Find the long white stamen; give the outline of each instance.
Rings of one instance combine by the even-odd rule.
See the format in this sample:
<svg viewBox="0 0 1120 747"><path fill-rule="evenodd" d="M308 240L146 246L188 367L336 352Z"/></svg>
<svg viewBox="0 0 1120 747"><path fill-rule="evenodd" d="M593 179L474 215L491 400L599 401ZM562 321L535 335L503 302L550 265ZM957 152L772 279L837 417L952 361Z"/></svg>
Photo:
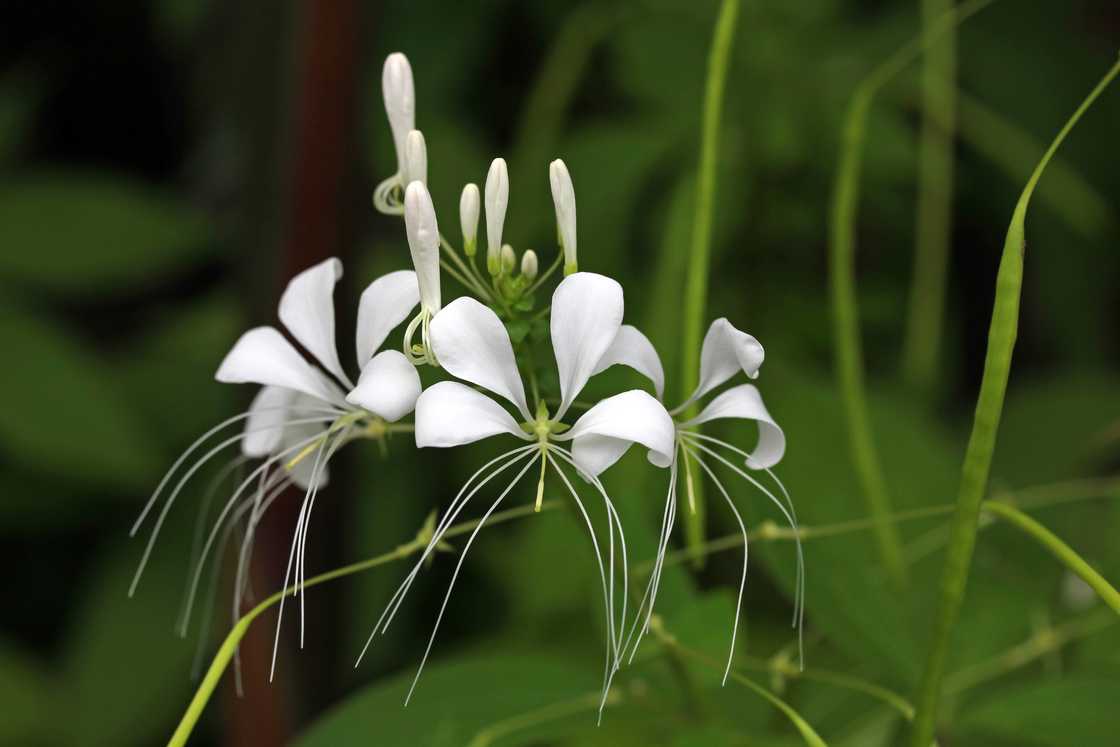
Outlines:
<svg viewBox="0 0 1120 747"><path fill-rule="evenodd" d="M407 706L414 691L432 647L449 600L455 584L471 546L488 519L525 474L534 464L537 458L545 458L543 453L530 459L521 469L481 518L476 526L469 536L460 555L447 589L428 643L417 671L405 700Z"/></svg>
<svg viewBox="0 0 1120 747"><path fill-rule="evenodd" d="M288 421L280 425L272 424L259 428L246 430L236 436L231 437L223 441L208 452L201 458L183 475L166 501L158 515L150 537L129 589L129 597L133 596L137 587L163 525L178 495L189 480L195 474L211 459L226 448L254 433L293 425L319 423L324 421L320 418L310 418Z"/></svg>
<svg viewBox="0 0 1120 747"><path fill-rule="evenodd" d="M730 497L727 491L715 474L702 459L687 446L684 446L685 451L691 455L718 488L739 524L743 540L743 563L741 579L736 606L736 611L732 629L732 633L727 663L721 684L725 685L731 669L733 659L738 628L748 568L748 536L746 527L739 512Z"/></svg>
<svg viewBox="0 0 1120 747"><path fill-rule="evenodd" d="M793 530L795 537L798 571L800 575L800 581L799 590L802 598L799 610L804 608L804 560L799 528L795 518L774 495L771 491L735 464L698 440L691 440L689 444L718 460L753 485L767 496L778 508L785 517ZM803 668L803 617L798 615L798 630L799 652L800 664ZM727 447L731 445L719 442ZM693 434L681 434L687 436Z"/></svg>
<svg viewBox="0 0 1120 747"><path fill-rule="evenodd" d="M622 647L623 652L630 648L629 662L632 662L644 633L647 629L654 608L665 556L675 518L676 492L678 470L676 458L670 465L670 477L654 565L643 596L636 609L634 621ZM642 612L643 608L647 610L643 618Z"/></svg>
<svg viewBox="0 0 1120 747"><path fill-rule="evenodd" d="M485 484L538 447L534 444L517 448L496 457L477 470L464 484L448 508L414 567L398 587L375 624L354 666L359 666L379 629L387 629L392 617L426 560L439 544L445 532L459 512ZM508 461L480 482L464 500L463 496L476 478L499 461L509 458Z"/></svg>

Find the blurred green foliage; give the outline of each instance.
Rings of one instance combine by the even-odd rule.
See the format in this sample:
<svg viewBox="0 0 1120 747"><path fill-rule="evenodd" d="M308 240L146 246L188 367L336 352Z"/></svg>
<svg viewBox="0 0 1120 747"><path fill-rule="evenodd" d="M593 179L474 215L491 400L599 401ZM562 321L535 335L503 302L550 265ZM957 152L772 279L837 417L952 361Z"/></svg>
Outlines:
<svg viewBox="0 0 1120 747"><path fill-rule="evenodd" d="M240 94L295 86L292 65L242 41L267 33L261 4L131 0L17 11L5 24L0 89L0 325L7 388L0 412L1 541L6 592L0 634L0 745L154 744L168 735L190 696L193 643L172 635L204 478L180 498L136 599L126 600L127 580L142 549L126 530L162 471L197 435L247 404L249 392L212 382L215 367L242 328L275 320L291 205L259 206L291 185L266 183L251 154L270 153L287 179L292 101ZM429 141L431 187L442 225L457 226L458 191L500 153L511 160L510 241L551 261L555 232L546 175L549 158L565 158L579 197L581 267L620 278L627 291L628 319L647 330L671 375L678 370L679 302L690 222L705 60L717 3L652 0L585 4L417 1L374 3L364 10L351 178L340 208L348 276L338 295L339 325L351 325L357 294L376 274L408 264L402 226L369 210L368 195L395 159L378 92L384 54L405 50L416 72L419 122ZM467 565L413 703L401 707L451 567L439 557L393 627L356 673L350 664L404 568L392 565L310 595L306 651L284 632L279 673L295 703L273 704L307 744L463 744L487 728L502 733L495 745L799 745L789 721L755 695L649 640L616 681L617 693L597 728L594 707L578 707L598 688L604 632L596 571L578 518L551 511L484 532ZM917 130L914 75L893 86L870 114L857 274L873 428L897 512L952 502L981 367L999 249L1015 199L1042 148L1111 61L1120 14L1105 0L998 4L959 30L961 108L944 356L932 401L912 397L897 377L913 243ZM825 214L847 98L864 73L919 29L917 1L760 0L743 4L726 98L708 311L756 334L768 351L759 387L790 441L779 473L808 527L864 516L832 370L825 253ZM1115 139L1120 97L1112 90L1082 123L1042 183L1029 227L1023 317L992 479L997 492L1110 473L1120 466L1120 362ZM921 663L944 544L944 518L899 523L913 575L908 595L891 591L866 531L807 541L807 668L848 673L910 697ZM951 694L946 730L955 746L1110 744L1120 670L1120 625L993 669L981 686ZM374 447L347 449L316 519L308 572L371 556L408 540L493 448L420 454L399 438L384 459ZM999 524L982 531L949 673L996 660L1042 631L1092 613L1064 592L1063 572L1040 548ZM730 632L740 555L717 553L701 574L668 567L657 609L680 642L722 661ZM890 745L900 736L901 717L868 695L802 678L742 669L795 707L831 745ZM738 654L764 660L790 651L794 556L790 542L754 542ZM1115 496L1037 510L1036 515L1114 581L1120 574L1120 505ZM632 453L609 474L635 562L653 555L665 483ZM197 743L222 743L237 703L213 703ZM742 492L739 504L752 525L780 518L760 496ZM595 392L643 382L628 371L612 370L592 383ZM284 49L298 49L306 29L288 5ZM709 535L733 533L733 518L712 503ZM283 580L266 547L259 561L269 590ZM531 725L502 732L502 724L545 713ZM745 447L754 434L712 430ZM286 554L287 523L273 535Z"/></svg>

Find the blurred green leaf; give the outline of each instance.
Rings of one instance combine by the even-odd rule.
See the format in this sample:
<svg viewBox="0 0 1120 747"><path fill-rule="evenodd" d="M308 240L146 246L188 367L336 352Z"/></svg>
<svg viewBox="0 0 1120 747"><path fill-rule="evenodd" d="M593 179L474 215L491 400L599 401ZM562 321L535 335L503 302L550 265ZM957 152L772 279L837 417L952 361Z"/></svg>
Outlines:
<svg viewBox="0 0 1120 747"><path fill-rule="evenodd" d="M1080 747L1084 745L1102 745L1114 743L1116 735L1116 709L1120 699L1120 680L1070 676L1059 680L1036 682L993 693L962 714L954 729L962 733L1006 739L1020 745L1037 745L1051 747Z"/></svg>
<svg viewBox="0 0 1120 747"><path fill-rule="evenodd" d="M107 487L140 487L150 481L156 459L150 443L109 367L61 329L45 321L10 312L0 316L0 343L7 360L6 386L10 395L0 410L0 448L40 472L54 472L67 481L81 481Z"/></svg>
<svg viewBox="0 0 1120 747"><path fill-rule="evenodd" d="M127 598L129 582L139 556L139 544L120 542L92 567L83 598L75 613L66 645L59 702L68 716L59 723L73 745L106 745L153 744L166 737L193 690L189 672L193 643L174 636L172 629L185 576L187 526L180 524L166 527L166 538L156 551L134 599Z"/></svg>
<svg viewBox="0 0 1120 747"><path fill-rule="evenodd" d="M521 654L491 652L459 656L442 662L431 662L425 669L408 708L403 703L414 674L411 667L384 683L366 688L335 707L314 724L297 742L303 747L371 743L391 745L462 746L481 730L498 722L562 701L570 700L596 690L600 683L601 672L577 667L569 660L528 652ZM594 708L585 714L574 716L593 724L596 718Z"/></svg>
<svg viewBox="0 0 1120 747"><path fill-rule="evenodd" d="M7 180L0 190L0 225L4 225L6 250L0 254L0 277L37 289L67 293L93 293L125 289L178 269L209 254L210 229L203 216L146 185L119 177L78 173L40 173Z"/></svg>
<svg viewBox="0 0 1120 747"><path fill-rule="evenodd" d="M21 651L12 643L0 640L0 701L3 705L4 714L0 721L0 744L36 744L46 741L54 725L51 719L54 684L43 667Z"/></svg>

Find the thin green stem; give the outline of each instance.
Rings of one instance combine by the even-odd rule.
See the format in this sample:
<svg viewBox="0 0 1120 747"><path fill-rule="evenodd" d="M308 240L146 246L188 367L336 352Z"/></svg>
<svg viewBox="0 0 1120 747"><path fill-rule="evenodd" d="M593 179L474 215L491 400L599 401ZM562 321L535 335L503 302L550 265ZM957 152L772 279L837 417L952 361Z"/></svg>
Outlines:
<svg viewBox="0 0 1120 747"><path fill-rule="evenodd" d="M1105 603L1120 616L1120 593L1071 547L1044 526L1029 516L1010 505L999 501L986 501L983 507L984 511L991 513L1012 524L1032 536L1060 562L1092 588Z"/></svg>
<svg viewBox="0 0 1120 747"><path fill-rule="evenodd" d="M871 430L866 394L855 279L856 219L859 203L859 185L867 121L872 101L880 89L920 55L922 51L966 19L991 4L995 0L975 0L963 4L927 27L922 35L911 40L867 76L853 93L845 119L842 148L832 198L829 233L830 275L837 375L846 416L851 454L870 514L879 519L875 534L881 561L897 587L905 587L908 575L898 532L885 518L890 512L891 502Z"/></svg>
<svg viewBox="0 0 1120 747"><path fill-rule="evenodd" d="M702 115L702 124L696 200L686 279L681 341L681 399L687 398L696 387L699 380L699 352L708 292L711 238L715 206L720 124L725 86L740 4L737 0L723 0L714 28L708 63L707 80ZM694 484L692 510L684 513L683 521L687 546L696 547L704 541L705 512L702 483ZM693 405L683 417L693 417L696 409Z"/></svg>
<svg viewBox="0 0 1120 747"><path fill-rule="evenodd" d="M915 250L909 311L903 347L902 372L905 380L917 391L927 396L931 394L936 378L940 353L951 233L954 167L953 150L956 114L956 27L949 26L936 42L928 46L922 67L922 119L919 149L919 178L915 236ZM952 9L954 0L921 0L923 27L931 32L939 19Z"/></svg>
<svg viewBox="0 0 1120 747"><path fill-rule="evenodd" d="M900 713L907 720L913 719L914 707L901 695L870 681L840 672L814 668L801 669L791 663L785 657L768 660L763 660L752 657L742 657L741 661L745 667L778 675L792 679L800 679L817 682L865 694L881 701Z"/></svg>
<svg viewBox="0 0 1120 747"><path fill-rule="evenodd" d="M298 588L295 584L273 594L261 602L239 619L227 635L201 682L175 731L168 742L168 747L181 747L185 745L229 663L253 621L281 600L286 595L295 596L299 588L309 588L375 568L409 556L422 551L428 545L430 526L425 529L413 540L381 555L338 568L305 580ZM487 523L494 524L533 514L535 506L527 505L496 513L491 516ZM478 525L478 519L458 524L448 529L443 539L450 539L473 531ZM560 503L556 501L544 501L539 510L547 510L558 507Z"/></svg>
<svg viewBox="0 0 1120 747"><path fill-rule="evenodd" d="M529 712L500 721L478 732L472 740L468 743L468 747L488 747L503 737L545 723L563 718L585 711L594 711L598 709L601 697L601 692L596 691L571 699L547 705ZM607 704L612 706L619 698L613 689L608 695Z"/></svg>
<svg viewBox="0 0 1120 747"><path fill-rule="evenodd" d="M1120 72L1118 61L1083 101L1058 134L1029 179L1016 205L1004 244L996 285L996 292L983 375L973 426L964 461L959 495L944 566L932 639L916 703L918 710L910 742L916 747L925 747L933 737L938 703L951 634L962 604L976 538L981 502L985 492L1005 395L1017 330L1025 248L1025 219L1031 196L1049 160L1081 117Z"/></svg>

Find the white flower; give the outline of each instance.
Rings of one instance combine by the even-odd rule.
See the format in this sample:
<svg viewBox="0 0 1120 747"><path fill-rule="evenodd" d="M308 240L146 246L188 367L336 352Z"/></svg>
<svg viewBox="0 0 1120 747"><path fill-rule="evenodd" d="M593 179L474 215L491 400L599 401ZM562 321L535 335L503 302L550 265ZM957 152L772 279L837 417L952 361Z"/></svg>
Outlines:
<svg viewBox="0 0 1120 747"><path fill-rule="evenodd" d="M414 181L427 185L428 164L425 138L420 130L411 130L406 138L405 147L404 167L402 173L401 183L406 186Z"/></svg>
<svg viewBox="0 0 1120 747"><path fill-rule="evenodd" d="M576 235L576 206L573 186L569 171L562 160L556 159L550 163L549 170L550 183L557 221L559 241L563 250L565 260L564 269L565 276L578 271Z"/></svg>
<svg viewBox="0 0 1120 747"><path fill-rule="evenodd" d="M713 322L705 336L701 350L699 384L685 401L670 411L674 421L676 443L658 553L655 565L639 608L645 610L644 618L639 614L624 646L631 646L632 658L649 623L677 510L676 490L680 464L684 466L687 494L692 497L692 463L697 464L716 486L737 521L743 536L744 554L738 606L732 633L731 648L733 652L747 569L747 534L745 525L725 486L720 481L708 460L728 469L760 490L778 507L796 533L798 520L788 493L769 469L781 460L785 449L785 434L766 409L758 389L751 384L741 384L725 390L710 400L695 417L686 418L683 414L689 407L731 379L741 371L752 379L757 377L764 358L764 350L754 337L737 329L724 317ZM664 392L664 374L662 364L651 342L636 328L624 325L596 367L597 372L616 364L628 365L650 379L660 400ZM726 442L698 432L699 425L721 419L752 420L758 427L758 440L753 451L745 452ZM728 458L717 451L716 446L742 458L749 469L764 471L777 483L783 500ZM793 619L800 632L803 610L804 580L802 550L797 540L797 583ZM731 663L729 656L725 679Z"/></svg>
<svg viewBox="0 0 1120 747"><path fill-rule="evenodd" d="M442 367L451 374L499 397L498 401L472 387L453 381L439 382L422 392L416 407L416 442L419 447L449 447L472 443L496 435L509 435L523 443L487 464L469 480L448 507L426 549L375 626L370 638L388 625L429 554L437 547L445 531L485 484L505 470L517 467L517 474L487 510L462 552L451 586L477 532L529 469L539 461L542 469L537 496L539 508L546 467L551 466L564 483L587 524L599 563L608 625L608 646L604 693L622 653L614 615L614 530L618 530L622 558L623 592L621 621L625 621L627 586L625 544L619 519L598 475L620 458L633 442L646 447L649 460L658 467L669 467L675 446L673 421L660 403L647 393L636 389L607 398L589 409L569 427L562 421L619 331L623 315L623 291L615 280L591 273L576 273L560 283L553 295L550 321L552 341L559 375L561 399L555 414L550 414L541 400L531 412L508 333L495 312L471 298L460 298L445 307L431 322L431 342ZM610 553L609 570L605 569L596 534L565 468L570 468L593 485L604 502L609 520ZM429 643L429 652L442 618L442 609ZM513 416L500 399L514 408ZM562 445L571 442L570 451Z"/></svg>
<svg viewBox="0 0 1120 747"><path fill-rule="evenodd" d="M401 214L400 191L409 182L402 180L406 170L407 137L415 128L415 95L412 70L408 60L404 54L398 52L389 55L385 61L382 74L382 89L385 108L392 133L397 160L396 172L377 186L373 198L374 206L383 213Z"/></svg>
<svg viewBox="0 0 1120 747"><path fill-rule="evenodd" d="M281 298L278 316L293 338L314 357L320 368L307 361L275 327L256 327L241 336L219 366L215 379L228 383L252 383L263 385L247 412L221 423L195 442L172 466L133 527L133 535L187 457L220 432L244 419L243 433L225 439L197 460L180 478L160 511L133 583L134 590L167 514L186 482L208 462L230 446L240 443L243 457L232 462L237 465L252 457L263 460L229 496L205 542L195 567L181 625L185 629L206 559L224 529L222 542L242 519L248 517L235 582L234 620L240 615L240 603L254 529L273 500L293 483L306 491L294 535L285 586L295 564L297 585L301 583L307 531L317 491L326 483L326 465L337 449L354 438L385 436L393 423L412 411L421 387L416 369L399 350L377 352L391 330L403 322L421 298L416 273L409 271L392 272L373 281L362 294L359 304L355 350L360 374L355 386L341 365L335 342L334 288L342 273L342 263L333 257L293 277Z"/></svg>
<svg viewBox="0 0 1120 747"><path fill-rule="evenodd" d="M485 212L487 232L487 269L492 276L497 276L500 272L500 254L502 243L502 235L509 197L509 182L506 162L501 158L496 158L491 163L485 184Z"/></svg>

